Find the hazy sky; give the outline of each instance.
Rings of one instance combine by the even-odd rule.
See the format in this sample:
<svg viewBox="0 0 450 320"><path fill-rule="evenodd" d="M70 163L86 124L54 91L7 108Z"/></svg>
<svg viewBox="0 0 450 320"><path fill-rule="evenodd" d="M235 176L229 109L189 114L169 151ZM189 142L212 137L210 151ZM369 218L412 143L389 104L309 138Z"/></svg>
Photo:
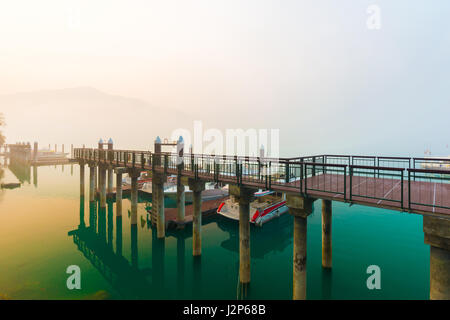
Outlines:
<svg viewBox="0 0 450 320"><path fill-rule="evenodd" d="M450 72L450 2L446 0L437 1L391 0L352 1L319 0L313 1L273 0L158 0L126 1L98 0L80 1L42 0L38 1L0 0L0 94L89 86L111 94L142 99L158 107L183 110L213 126L225 119L241 118L227 126L280 128L282 138L296 148L314 152L399 152L420 152L429 147L437 153L450 154L446 146L450 141L450 95L448 76ZM366 11L371 4L381 8L381 30L369 30L366 24L369 15ZM8 113L8 106L1 105L0 112Z"/></svg>

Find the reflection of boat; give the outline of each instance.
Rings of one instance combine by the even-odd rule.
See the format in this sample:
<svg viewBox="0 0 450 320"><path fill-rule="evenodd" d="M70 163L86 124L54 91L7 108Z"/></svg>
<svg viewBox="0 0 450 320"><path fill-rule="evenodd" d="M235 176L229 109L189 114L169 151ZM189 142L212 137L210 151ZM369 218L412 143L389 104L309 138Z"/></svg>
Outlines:
<svg viewBox="0 0 450 320"><path fill-rule="evenodd" d="M20 187L22 185L19 183L2 183L1 186L1 188L8 189L12 189Z"/></svg>
<svg viewBox="0 0 450 320"><path fill-rule="evenodd" d="M264 259L266 255L282 252L292 243L293 230L292 225L292 218L288 215L284 215L277 219L276 219L262 228L251 227L250 238L250 254L252 259ZM239 228L233 220L222 218L224 217L216 215L204 220L218 223L217 226L223 231L229 234L228 238L222 241L220 245L223 248L232 252L239 253ZM187 228L188 230L192 230L192 228Z"/></svg>
<svg viewBox="0 0 450 320"><path fill-rule="evenodd" d="M254 193L256 199L250 203L250 222L260 226L270 220L279 216L288 211L286 204L285 195L271 191L262 191ZM217 211L217 213L234 220L239 220L239 204L231 196L231 198L221 203Z"/></svg>

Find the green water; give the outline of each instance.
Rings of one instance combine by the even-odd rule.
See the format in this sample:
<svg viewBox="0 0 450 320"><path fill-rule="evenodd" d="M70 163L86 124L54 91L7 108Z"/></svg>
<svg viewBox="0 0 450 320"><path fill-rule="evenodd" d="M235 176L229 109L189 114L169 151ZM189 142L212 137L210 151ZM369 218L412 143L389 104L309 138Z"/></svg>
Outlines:
<svg viewBox="0 0 450 320"><path fill-rule="evenodd" d="M130 200L123 200L123 219L116 219L114 203L109 203L105 212L89 205L89 200L79 201L79 167L75 165L31 169L14 166L1 169L0 178L4 182L16 181L18 176L24 183L20 189L0 190L0 298L19 299L107 299L240 299L245 294L248 299L292 299L292 254L293 218L287 214L266 224L263 228L251 226L251 285L245 293L239 285L238 224L216 215L203 219L202 232L202 257L196 260L192 256L192 233L189 227L183 231L168 231L165 240L156 240L156 233L148 224L144 198L138 208L138 225L131 228L129 214ZM422 216L333 202L333 270L326 272L321 268L321 202L316 200L314 212L308 219L307 252L307 299L429 299L429 247L423 243ZM66 284L67 277L66 267L77 264L81 270L81 290L68 290ZM381 269L381 290L368 290L366 284L368 276L366 270L369 265L378 265ZM166 206L174 205L167 200Z"/></svg>

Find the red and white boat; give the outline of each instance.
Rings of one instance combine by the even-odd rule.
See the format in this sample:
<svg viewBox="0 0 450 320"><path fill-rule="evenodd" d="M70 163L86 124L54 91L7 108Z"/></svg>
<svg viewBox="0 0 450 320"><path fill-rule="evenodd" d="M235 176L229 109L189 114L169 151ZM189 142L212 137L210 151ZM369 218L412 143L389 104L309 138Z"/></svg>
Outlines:
<svg viewBox="0 0 450 320"><path fill-rule="evenodd" d="M256 199L250 203L250 222L260 226L274 218L277 218L288 211L286 204L285 194L277 193L273 191L261 191L254 194ZM232 196L230 198L220 204L217 210L217 213L228 218L235 220L239 220L239 203L234 200Z"/></svg>

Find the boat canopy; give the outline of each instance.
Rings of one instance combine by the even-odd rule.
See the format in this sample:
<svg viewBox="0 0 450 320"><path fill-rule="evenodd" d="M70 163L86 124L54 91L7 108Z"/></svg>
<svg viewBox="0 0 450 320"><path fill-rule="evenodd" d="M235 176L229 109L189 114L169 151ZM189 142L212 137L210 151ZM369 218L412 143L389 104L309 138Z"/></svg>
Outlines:
<svg viewBox="0 0 450 320"><path fill-rule="evenodd" d="M259 191L254 193L254 196L259 197L265 196L271 194L272 194L276 191L266 190L264 191Z"/></svg>

